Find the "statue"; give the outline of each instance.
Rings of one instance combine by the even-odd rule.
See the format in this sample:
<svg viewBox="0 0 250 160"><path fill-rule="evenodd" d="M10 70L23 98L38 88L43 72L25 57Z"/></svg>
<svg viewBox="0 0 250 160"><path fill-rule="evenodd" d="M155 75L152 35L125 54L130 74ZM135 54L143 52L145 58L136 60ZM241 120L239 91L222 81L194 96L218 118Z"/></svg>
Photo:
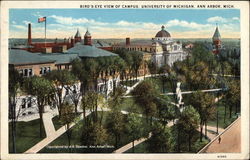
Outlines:
<svg viewBox="0 0 250 160"><path fill-rule="evenodd" d="M182 106L180 105L185 103L182 102L182 95L180 87L181 83L182 82L177 82L176 95L177 95L178 105L177 103L178 107Z"/></svg>

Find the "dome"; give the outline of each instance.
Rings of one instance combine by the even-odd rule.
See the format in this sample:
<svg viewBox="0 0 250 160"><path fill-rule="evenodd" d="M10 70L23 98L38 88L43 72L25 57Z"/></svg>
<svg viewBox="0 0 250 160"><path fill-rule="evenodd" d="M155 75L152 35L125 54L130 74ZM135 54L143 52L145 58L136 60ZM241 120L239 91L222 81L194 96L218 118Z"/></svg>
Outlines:
<svg viewBox="0 0 250 160"><path fill-rule="evenodd" d="M166 27L162 26L161 28L163 29L157 33L155 37L171 37L170 33L168 32L164 29Z"/></svg>

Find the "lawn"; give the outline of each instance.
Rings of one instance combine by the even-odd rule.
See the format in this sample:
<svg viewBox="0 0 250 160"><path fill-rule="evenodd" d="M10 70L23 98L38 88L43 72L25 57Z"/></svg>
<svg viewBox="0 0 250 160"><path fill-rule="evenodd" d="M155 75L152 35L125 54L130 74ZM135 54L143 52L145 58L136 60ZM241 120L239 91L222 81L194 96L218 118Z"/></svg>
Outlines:
<svg viewBox="0 0 250 160"><path fill-rule="evenodd" d="M16 153L22 153L24 152L36 144L44 138L46 137L44 129L43 127L43 138L40 138L40 126L39 119L36 120L35 120L27 122L17 122L16 129ZM11 133L12 135L11 127L11 123L9 123L9 149L10 153L13 153L12 148L12 138Z"/></svg>
<svg viewBox="0 0 250 160"><path fill-rule="evenodd" d="M225 123L224 120L224 116L225 104L224 104L220 102L219 101L217 106L218 108L218 117L219 121L218 122L218 126L221 128L225 128L231 124L237 117L235 114L235 108L233 108L232 113L232 118L229 118L229 110L228 108L226 112ZM217 125L217 121L216 118L217 112L215 111L214 115L213 113L213 118L208 121L208 125L215 126Z"/></svg>
<svg viewBox="0 0 250 160"><path fill-rule="evenodd" d="M130 98L124 98L124 100L122 104L121 105L121 110L132 112L130 111L136 111L138 113L142 113L142 111L141 107L138 106L135 102L133 97L128 97Z"/></svg>
<svg viewBox="0 0 250 160"><path fill-rule="evenodd" d="M197 130L194 134L194 135L191 147L191 151L189 152L188 149L188 144L184 144L184 145L182 144L180 148L181 149L181 153L192 153L196 153L202 149L205 145L209 143L209 140L208 140L204 138L203 138L201 143L199 137L199 133ZM147 146L148 140L145 141L136 146L135 147L135 151L134 153L155 153L153 152L149 150L148 150ZM132 148L130 149L123 153L133 153L133 150ZM168 152L165 153L175 153L177 152L170 151ZM171 148L170 150L172 150Z"/></svg>
<svg viewBox="0 0 250 160"><path fill-rule="evenodd" d="M81 140L81 138L83 130L84 121L82 119L77 125L73 127L71 142L72 149L71 150L72 153L112 153L115 149L114 144L113 146L115 137L110 134L109 135L106 146L108 147L104 148L86 148L88 147L82 145ZM65 133L59 137L51 143L46 147L39 152L40 153L67 153L69 152L67 147L68 145L68 141L67 134ZM132 142L127 134L129 133L124 132L121 136L120 142L118 144L118 148L119 148L130 142ZM104 127L107 124L105 123L108 115L108 112L103 112L103 117L102 122ZM99 117L101 113L102 112L98 112Z"/></svg>
<svg viewBox="0 0 250 160"><path fill-rule="evenodd" d="M63 126L60 122L59 119L59 118L60 117L56 116L52 118L52 121L54 125L55 130L57 130Z"/></svg>

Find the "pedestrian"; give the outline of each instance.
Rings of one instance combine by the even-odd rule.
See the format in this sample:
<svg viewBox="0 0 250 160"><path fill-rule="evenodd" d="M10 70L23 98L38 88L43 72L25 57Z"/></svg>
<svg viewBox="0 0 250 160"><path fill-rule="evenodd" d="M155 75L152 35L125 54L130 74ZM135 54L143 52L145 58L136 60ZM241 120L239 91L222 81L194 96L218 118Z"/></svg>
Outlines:
<svg viewBox="0 0 250 160"><path fill-rule="evenodd" d="M221 137L218 138L219 143L219 145L221 141Z"/></svg>

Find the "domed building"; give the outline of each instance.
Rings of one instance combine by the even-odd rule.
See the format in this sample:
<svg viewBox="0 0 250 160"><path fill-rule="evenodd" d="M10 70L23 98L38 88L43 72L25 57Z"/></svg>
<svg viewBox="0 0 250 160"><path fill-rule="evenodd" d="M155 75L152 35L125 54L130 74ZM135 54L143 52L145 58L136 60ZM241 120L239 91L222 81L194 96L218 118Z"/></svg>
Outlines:
<svg viewBox="0 0 250 160"><path fill-rule="evenodd" d="M130 43L130 38L126 38L126 44L122 43L113 45L113 50L115 50L121 48L125 48L130 51L139 51L143 53L145 58L143 59L148 60L149 58L153 62L159 67L163 66L165 64L169 64L167 65L172 66L174 62L179 61L181 61L185 59L187 55L188 54L184 52L182 48L182 44L179 41L177 42L172 38L170 33L166 30L164 26L162 26L160 31L157 32L154 38L153 37L151 41L144 42L146 41L140 42L136 42Z"/></svg>
<svg viewBox="0 0 250 160"><path fill-rule="evenodd" d="M170 33L167 31L166 31L164 26L162 26L160 31L155 35L155 38L152 38L152 61L159 67L163 66L165 64L169 64L167 65L172 66L174 62L179 61L181 61L186 58L187 54L182 50L182 45L179 41L177 42L172 39Z"/></svg>

